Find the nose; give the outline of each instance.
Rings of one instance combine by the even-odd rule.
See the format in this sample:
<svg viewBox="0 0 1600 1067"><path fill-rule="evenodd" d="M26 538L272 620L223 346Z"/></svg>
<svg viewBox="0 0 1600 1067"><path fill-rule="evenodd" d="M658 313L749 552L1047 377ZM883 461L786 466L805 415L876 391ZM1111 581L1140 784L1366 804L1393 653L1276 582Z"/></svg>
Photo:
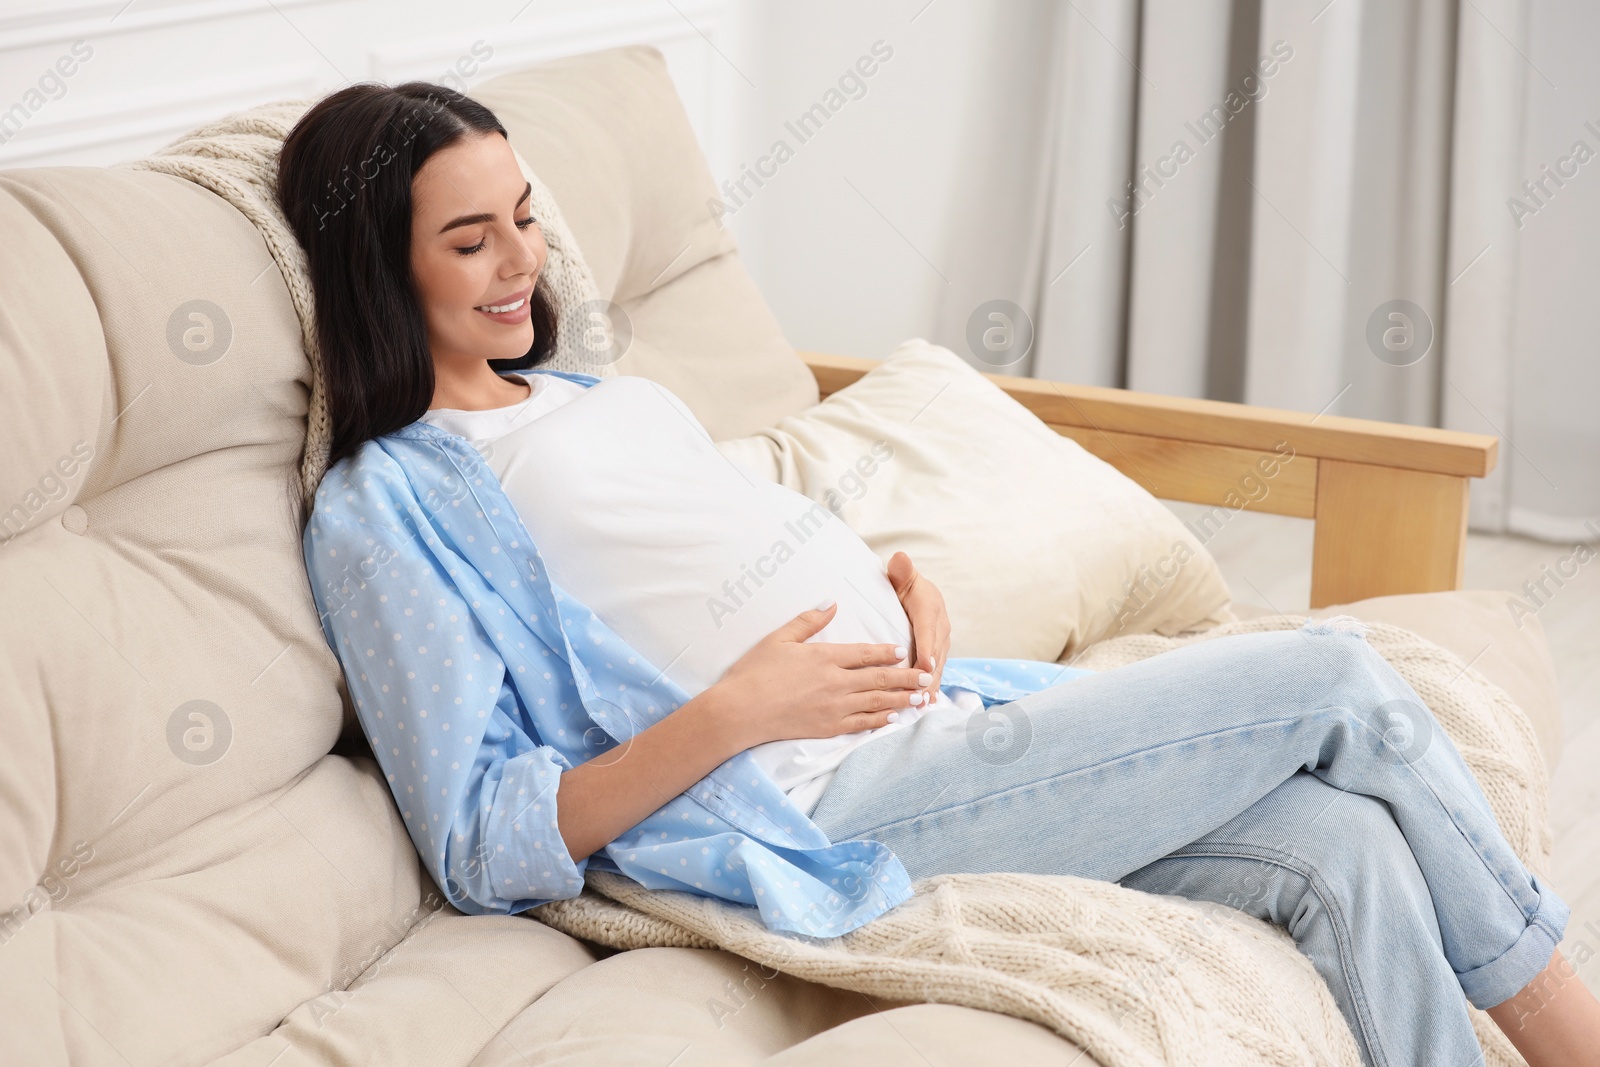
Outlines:
<svg viewBox="0 0 1600 1067"><path fill-rule="evenodd" d="M530 231L539 224L535 223L526 232L513 225L506 226L512 238L501 243L506 250L502 266L502 276L512 276L519 274L527 274L530 278L536 273L541 263Z"/></svg>

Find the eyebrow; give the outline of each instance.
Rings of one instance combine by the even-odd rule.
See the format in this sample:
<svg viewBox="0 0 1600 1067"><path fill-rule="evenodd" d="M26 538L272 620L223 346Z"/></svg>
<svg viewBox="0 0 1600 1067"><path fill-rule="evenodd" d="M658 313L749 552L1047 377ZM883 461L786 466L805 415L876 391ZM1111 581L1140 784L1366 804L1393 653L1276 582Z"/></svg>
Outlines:
<svg viewBox="0 0 1600 1067"><path fill-rule="evenodd" d="M442 234L454 228L493 221L497 216L491 212L483 212L458 217L445 224L438 233ZM531 194L531 182L526 184L524 191L514 206L514 210L528 200Z"/></svg>

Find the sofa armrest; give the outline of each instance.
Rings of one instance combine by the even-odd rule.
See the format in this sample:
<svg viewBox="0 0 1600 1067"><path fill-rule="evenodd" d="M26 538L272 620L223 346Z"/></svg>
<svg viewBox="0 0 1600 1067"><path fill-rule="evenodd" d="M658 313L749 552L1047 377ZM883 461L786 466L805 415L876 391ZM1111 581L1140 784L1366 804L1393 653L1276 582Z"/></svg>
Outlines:
<svg viewBox="0 0 1600 1067"><path fill-rule="evenodd" d="M1470 478L1487 475L1497 462L1498 440L1493 436L1415 426L985 373L987 377L1058 432L1070 437L1160 498L1309 518L1315 522L1310 603L1313 608L1383 595L1460 589L1462 581ZM877 360L802 351L824 397L859 379Z"/></svg>

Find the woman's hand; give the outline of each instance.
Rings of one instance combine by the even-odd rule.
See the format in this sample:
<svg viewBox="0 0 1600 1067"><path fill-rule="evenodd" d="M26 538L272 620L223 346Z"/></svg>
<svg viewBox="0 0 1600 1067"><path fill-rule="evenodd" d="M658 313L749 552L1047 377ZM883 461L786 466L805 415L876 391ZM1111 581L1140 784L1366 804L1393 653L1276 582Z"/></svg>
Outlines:
<svg viewBox="0 0 1600 1067"><path fill-rule="evenodd" d="M933 674L933 678L923 697L930 703L936 702L949 647L951 629L943 596L931 581L917 571L904 551L897 551L888 562L888 577L910 621L913 635L911 667Z"/></svg>
<svg viewBox="0 0 1600 1067"><path fill-rule="evenodd" d="M833 619L838 606L830 602L826 608L807 610L765 638L731 666L708 693L713 695L724 725L743 749L772 740L829 737L884 726L891 713L912 706L912 695L933 681L931 673L894 666L908 654L906 649L890 644L807 642Z"/></svg>

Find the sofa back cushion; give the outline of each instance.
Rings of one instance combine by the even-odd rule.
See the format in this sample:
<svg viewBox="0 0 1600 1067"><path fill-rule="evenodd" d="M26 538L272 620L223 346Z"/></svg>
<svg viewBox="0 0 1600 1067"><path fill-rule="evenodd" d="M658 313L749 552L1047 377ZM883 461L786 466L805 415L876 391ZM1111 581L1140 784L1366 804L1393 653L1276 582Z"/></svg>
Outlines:
<svg viewBox="0 0 1600 1067"><path fill-rule="evenodd" d="M339 666L326 646L306 580L294 507L311 380L290 295L255 227L215 194L176 176L121 168L43 168L0 172L0 290L7 298L0 324L0 427L6 458L0 465L0 703L7 731L0 753L0 1023L8 1062L197 1063L224 1055L294 1019L285 1039L308 1047L385 1048L383 1062L464 1062L509 1017L588 956L576 942L530 922L476 962L493 995L474 999L473 1025L459 1024L460 979L373 976L379 960L418 922L429 886L381 775L369 759L332 753L349 721ZM800 365L750 286L727 235L689 215L708 178L658 52L629 47L498 80L491 95L535 169L544 170L605 286L634 319L629 372L660 378L710 423L739 429L809 403ZM392 1005L379 1014L349 1008L330 1021L327 998L364 974L365 1003Z"/></svg>
<svg viewBox="0 0 1600 1067"><path fill-rule="evenodd" d="M660 51L650 46L627 46L591 56L570 57L493 79L471 89L470 95L492 109L506 127L513 144L552 191L593 272L601 296L617 305L633 336L616 372L644 376L667 386L689 406L715 440L747 435L818 401L815 379L786 339L741 261L732 231L721 225L709 207L717 195L714 181Z"/></svg>
<svg viewBox="0 0 1600 1067"><path fill-rule="evenodd" d="M287 291L254 227L215 195L175 177L122 170L51 168L0 174L0 207L10 239L0 255L0 286L9 296L0 362L22 373L0 393L8 500L22 500L29 519L0 549L0 588L6 589L0 697L10 735L0 750L0 900L13 910L0 918L0 1003L28 1007L23 1043L47 1063L105 1040L133 1062L172 1062L222 1054L271 1026L387 935L416 906L423 885L381 781L360 763L328 755L342 727L338 672L320 632L299 553L293 481L304 432L310 378Z"/></svg>

